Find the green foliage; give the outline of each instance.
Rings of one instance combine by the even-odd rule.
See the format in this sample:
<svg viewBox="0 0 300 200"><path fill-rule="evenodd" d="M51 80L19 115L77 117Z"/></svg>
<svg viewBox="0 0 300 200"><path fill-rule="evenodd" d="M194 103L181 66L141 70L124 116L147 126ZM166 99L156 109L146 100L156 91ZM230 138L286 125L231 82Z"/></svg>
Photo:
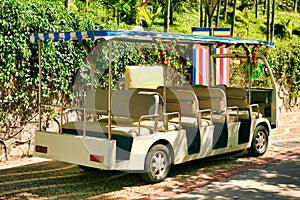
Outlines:
<svg viewBox="0 0 300 200"><path fill-rule="evenodd" d="M249 24L251 20L250 15L250 10L249 12L248 8L244 8L243 11L237 10L236 15L236 20L242 22L244 25L247 32L247 38L249 34Z"/></svg>
<svg viewBox="0 0 300 200"><path fill-rule="evenodd" d="M291 21L291 19L282 19L279 24L276 24L275 27L276 36L280 38L281 39L292 39L293 35L293 25Z"/></svg>
<svg viewBox="0 0 300 200"><path fill-rule="evenodd" d="M278 8L281 10L290 11L294 10L294 1L296 0L278 0L277 3ZM299 2L298 4L298 9L299 7Z"/></svg>
<svg viewBox="0 0 300 200"><path fill-rule="evenodd" d="M268 58L269 63L274 71L275 77L277 82L279 86L283 86L289 90L290 97L295 97L299 95L300 87L300 57L299 59L300 51L300 43L291 43L285 46L279 46L275 49L271 51L267 58Z"/></svg>
<svg viewBox="0 0 300 200"><path fill-rule="evenodd" d="M158 7L158 8L154 14L153 8L146 6L144 6L142 7L137 8L138 12L137 13L137 17L136 21L137 25L141 25L145 27L151 27L153 24L155 20L160 14L161 10L162 12L162 7Z"/></svg>
<svg viewBox="0 0 300 200"><path fill-rule="evenodd" d="M36 104L36 99L37 95L35 87L37 82L37 72L34 68L32 69L29 62L31 53L27 44L28 42L28 28L26 25L27 13L18 7L22 7L17 1L11 0L13 1L4 1L0 3L0 95L0 117L1 121L0 125L1 129L0 128L1 133L0 137L4 138L6 134L11 135L11 128L18 125L22 125L22 120L31 112L37 107L31 104Z"/></svg>
<svg viewBox="0 0 300 200"><path fill-rule="evenodd" d="M137 10L136 8L139 2L138 0L101 0L108 8L112 9L113 13L113 17L115 18L119 26L120 24L120 22L125 22L128 24L135 24L136 20L136 16Z"/></svg>
<svg viewBox="0 0 300 200"><path fill-rule="evenodd" d="M0 107L0 138L4 141L18 136L24 125L34 118L37 112L38 80L38 66L37 43L33 44L29 41L29 33L40 32L77 31L81 30L98 29L102 27L101 24L91 20L84 15L71 10L67 11L62 4L58 4L55 2L44 2L13 0L5 0L0 3ZM71 42L66 43L60 42L56 43L48 42L43 44L42 48L43 52L42 56L43 60L43 87L44 103L53 103L66 104L69 100L69 96L72 90L74 75L81 64L83 59L87 54L83 49L79 43Z"/></svg>

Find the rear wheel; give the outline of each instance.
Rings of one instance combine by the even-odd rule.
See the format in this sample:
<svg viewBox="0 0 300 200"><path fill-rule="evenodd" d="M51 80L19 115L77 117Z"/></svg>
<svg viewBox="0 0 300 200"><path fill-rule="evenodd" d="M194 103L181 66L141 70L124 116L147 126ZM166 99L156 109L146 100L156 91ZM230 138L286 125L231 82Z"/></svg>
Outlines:
<svg viewBox="0 0 300 200"><path fill-rule="evenodd" d="M153 183L162 181L168 176L170 169L171 163L171 159L169 150L166 146L159 144L154 146L149 150L149 151L146 157L145 164L145 170L141 175L144 180L148 182Z"/></svg>
<svg viewBox="0 0 300 200"><path fill-rule="evenodd" d="M259 156L263 155L266 151L268 146L268 132L266 128L264 126L260 125L255 128L255 129L252 140L251 147L247 149L249 155L254 156Z"/></svg>

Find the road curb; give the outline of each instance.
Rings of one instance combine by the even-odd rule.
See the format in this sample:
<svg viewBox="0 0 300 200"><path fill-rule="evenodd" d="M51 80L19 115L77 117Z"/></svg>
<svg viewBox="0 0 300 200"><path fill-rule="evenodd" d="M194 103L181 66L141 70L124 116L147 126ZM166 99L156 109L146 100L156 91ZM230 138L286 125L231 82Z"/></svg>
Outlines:
<svg viewBox="0 0 300 200"><path fill-rule="evenodd" d="M243 173L250 170L254 169L280 161L284 160L292 156L300 154L300 148L296 148L283 153L281 153L276 155L270 158L262 159L246 165L222 172L214 176L207 178L202 178L192 183L187 184L182 186L184 188L176 191L167 191L152 195L145 199L158 199L171 198L179 194L190 192L196 188L203 187L213 182L220 181Z"/></svg>

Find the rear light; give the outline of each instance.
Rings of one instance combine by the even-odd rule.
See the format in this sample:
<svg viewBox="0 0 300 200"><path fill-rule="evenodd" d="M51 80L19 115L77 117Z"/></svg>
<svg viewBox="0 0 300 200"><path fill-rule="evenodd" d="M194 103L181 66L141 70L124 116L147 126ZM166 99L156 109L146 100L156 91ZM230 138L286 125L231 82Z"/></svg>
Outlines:
<svg viewBox="0 0 300 200"><path fill-rule="evenodd" d="M36 145L35 149L37 153L38 152L43 153L47 153L47 147Z"/></svg>
<svg viewBox="0 0 300 200"><path fill-rule="evenodd" d="M94 155L90 154L90 161L96 162L103 163L104 159L104 156Z"/></svg>

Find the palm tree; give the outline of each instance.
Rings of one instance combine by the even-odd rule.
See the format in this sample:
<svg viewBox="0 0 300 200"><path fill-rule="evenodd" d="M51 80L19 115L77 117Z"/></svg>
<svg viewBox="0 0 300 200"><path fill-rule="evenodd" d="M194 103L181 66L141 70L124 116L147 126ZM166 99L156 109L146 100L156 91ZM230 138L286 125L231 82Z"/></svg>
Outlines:
<svg viewBox="0 0 300 200"><path fill-rule="evenodd" d="M129 23L135 23L136 19L136 13L137 9L136 8L138 4L138 0L102 0L102 2L110 8L112 8L114 12L114 17L116 18L117 24L119 27L122 18L128 22Z"/></svg>
<svg viewBox="0 0 300 200"><path fill-rule="evenodd" d="M251 18L250 17L250 12L246 6L243 11L237 10L236 13L236 17L238 21L242 22L245 26L247 33L247 38L249 35L249 26Z"/></svg>

